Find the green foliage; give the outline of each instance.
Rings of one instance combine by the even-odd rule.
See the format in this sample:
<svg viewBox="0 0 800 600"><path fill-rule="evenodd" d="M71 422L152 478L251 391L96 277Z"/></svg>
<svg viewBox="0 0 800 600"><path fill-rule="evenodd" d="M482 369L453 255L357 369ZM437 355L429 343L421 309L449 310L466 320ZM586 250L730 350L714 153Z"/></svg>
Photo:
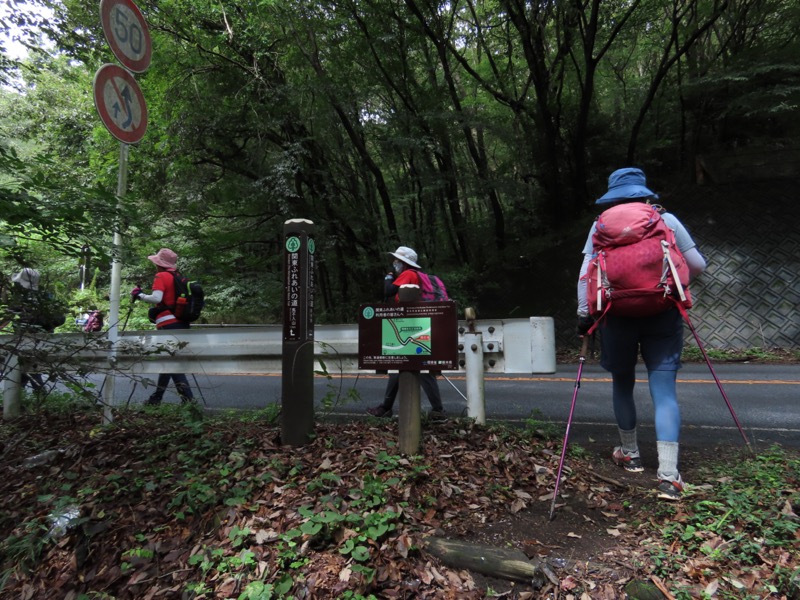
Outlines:
<svg viewBox="0 0 800 600"><path fill-rule="evenodd" d="M283 318L283 225L289 218L309 218L316 226L315 318L320 322L350 322L362 302L380 298L387 251L400 243L416 248L423 266L441 275L460 306L477 306L485 319L538 313L564 301L560 294L535 294L539 265L549 265L551 279L575 278L562 252L556 257L547 251L575 234L610 169L626 161L683 177L691 155L752 145L787 146L797 137L799 12L788 0L736 3L693 0L679 7L650 2L559 5L379 3L358 6L327 2L202 3L174 0L143 4L153 40L153 64L137 78L146 99L150 123L144 140L129 150L127 190L118 203L119 145L99 122L92 104L92 76L100 65L113 59L93 7L80 0L35 0L9 6L9 19L34 49L41 30L58 52L37 51L23 66L0 57L0 82L19 76L17 87L0 91L0 244L17 263L42 244L72 258L85 243L108 265L114 224L119 222L124 244L120 250L126 284L147 283L153 275L145 255L167 245L178 252L183 270L204 281L208 322L273 323ZM150 327L137 310L129 322L134 329ZM45 16L27 11L29 5L51 8Z"/></svg>
<svg viewBox="0 0 800 600"><path fill-rule="evenodd" d="M530 416L525 421L525 427L526 431L530 432L533 436L544 439L556 439L564 434L561 425L552 421L545 419L539 409L533 409Z"/></svg>
<svg viewBox="0 0 800 600"><path fill-rule="evenodd" d="M351 387L343 395L344 381L341 377L336 378L329 372L328 367L329 364L333 365L338 371L340 376L344 371L344 367L336 355L335 348L323 342L314 342L322 345L325 356L330 356L330 360L319 359L319 368L314 371L316 375L324 377L327 381L326 392L319 403L327 413L350 402L356 402L361 399L360 395L356 389Z"/></svg>
<svg viewBox="0 0 800 600"><path fill-rule="evenodd" d="M666 552L663 545L656 545L650 552L654 573L668 582L674 573L681 571L690 556L704 556L708 558L708 575L729 582L732 587L720 597L743 598L744 585L738 581L738 572L725 572L714 566L717 562L721 565L734 564L745 568L749 565L763 564L764 555L776 550L786 548L795 543L800 525L790 508L799 504L797 475L800 471L800 460L791 458L778 446L760 454L728 465L707 465L707 479L713 482L713 491L695 490L689 485L681 513L677 514L674 506L661 506L659 512L662 518L675 518L671 522L655 531L672 551ZM776 590L786 589L787 573L777 570L767 575L762 572L760 576L769 578L761 584Z"/></svg>
<svg viewBox="0 0 800 600"><path fill-rule="evenodd" d="M749 361L768 362L784 362L788 360L793 361L800 359L800 351L791 349L787 350L775 348L770 350L757 347L742 349L727 349L705 348L706 354L711 361L728 362L745 362ZM704 362L705 358L699 347L695 346L685 346L682 352L682 359L687 361Z"/></svg>

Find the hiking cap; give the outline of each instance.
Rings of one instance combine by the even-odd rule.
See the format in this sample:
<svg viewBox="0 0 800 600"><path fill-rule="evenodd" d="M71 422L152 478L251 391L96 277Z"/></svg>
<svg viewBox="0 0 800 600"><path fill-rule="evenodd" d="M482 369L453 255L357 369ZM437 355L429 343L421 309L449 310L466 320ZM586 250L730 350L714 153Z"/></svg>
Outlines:
<svg viewBox="0 0 800 600"><path fill-rule="evenodd" d="M156 265L172 271L176 270L177 262L177 254L168 248L162 248L154 255L148 256L148 259Z"/></svg>
<svg viewBox="0 0 800 600"><path fill-rule="evenodd" d="M403 246L399 246L395 252L390 252L388 253L414 268L421 269L420 265L417 264L418 256L414 250L408 247Z"/></svg>
<svg viewBox="0 0 800 600"><path fill-rule="evenodd" d="M36 270L31 268L24 268L13 276L11 280L13 283L17 283L26 289L33 290L38 290L40 277L40 273Z"/></svg>
<svg viewBox="0 0 800 600"><path fill-rule="evenodd" d="M658 195L646 187L646 180L645 175L641 169L635 168L622 168L611 173L608 180L608 191L596 201L596 204L606 204L628 199L634 199L639 198L643 199L651 197L657 199Z"/></svg>

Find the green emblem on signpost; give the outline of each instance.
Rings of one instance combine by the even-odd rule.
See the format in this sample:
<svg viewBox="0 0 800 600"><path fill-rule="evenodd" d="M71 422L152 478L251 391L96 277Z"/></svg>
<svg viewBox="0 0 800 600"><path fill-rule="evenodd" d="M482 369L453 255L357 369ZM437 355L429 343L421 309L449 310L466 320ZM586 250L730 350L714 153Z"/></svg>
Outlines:
<svg viewBox="0 0 800 600"><path fill-rule="evenodd" d="M308 253L313 255L315 251L315 243L313 238L309 238L308 241Z"/></svg>
<svg viewBox="0 0 800 600"><path fill-rule="evenodd" d="M373 318L375 316L375 312L374 308L370 307L366 307L363 311L363 317L368 320Z"/></svg>
<svg viewBox="0 0 800 600"><path fill-rule="evenodd" d="M292 253L296 252L300 249L301 245L300 239L296 236L292 236L287 239L286 244L286 250Z"/></svg>

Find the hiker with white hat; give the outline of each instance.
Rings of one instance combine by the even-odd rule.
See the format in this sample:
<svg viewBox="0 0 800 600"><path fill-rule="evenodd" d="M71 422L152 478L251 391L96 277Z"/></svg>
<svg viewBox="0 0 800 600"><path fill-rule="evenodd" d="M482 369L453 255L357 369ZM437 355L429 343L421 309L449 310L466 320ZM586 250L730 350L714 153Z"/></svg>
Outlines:
<svg viewBox="0 0 800 600"><path fill-rule="evenodd" d="M25 267L11 277L12 286L7 308L9 315L14 317L14 329L23 332L46 333L53 333L55 329L66 321L65 309L52 293L40 289L40 272L33 268ZM41 391L45 385L42 373L23 373L21 382L23 387L29 383L35 392Z"/></svg>
<svg viewBox="0 0 800 600"><path fill-rule="evenodd" d="M399 302L399 290L402 285L413 285L420 286L418 256L412 248L400 245L395 251L387 253L395 258L392 265L393 270L386 275L384 281L384 302ZM420 382L431 405L429 416L432 420L442 420L446 418L436 376L429 372L420 372ZM399 373L392 373L389 379L382 404L367 409L368 413L373 416L383 418L391 418L392 410L399 388Z"/></svg>

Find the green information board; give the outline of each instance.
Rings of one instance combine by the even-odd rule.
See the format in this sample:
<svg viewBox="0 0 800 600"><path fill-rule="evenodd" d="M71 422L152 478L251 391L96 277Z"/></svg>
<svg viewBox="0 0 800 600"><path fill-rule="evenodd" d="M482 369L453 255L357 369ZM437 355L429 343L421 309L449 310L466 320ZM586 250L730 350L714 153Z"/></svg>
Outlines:
<svg viewBox="0 0 800 600"><path fill-rule="evenodd" d="M365 304L360 307L359 320L359 369L394 370L457 370L458 326L455 301L440 302L420 302L393 304Z"/></svg>

